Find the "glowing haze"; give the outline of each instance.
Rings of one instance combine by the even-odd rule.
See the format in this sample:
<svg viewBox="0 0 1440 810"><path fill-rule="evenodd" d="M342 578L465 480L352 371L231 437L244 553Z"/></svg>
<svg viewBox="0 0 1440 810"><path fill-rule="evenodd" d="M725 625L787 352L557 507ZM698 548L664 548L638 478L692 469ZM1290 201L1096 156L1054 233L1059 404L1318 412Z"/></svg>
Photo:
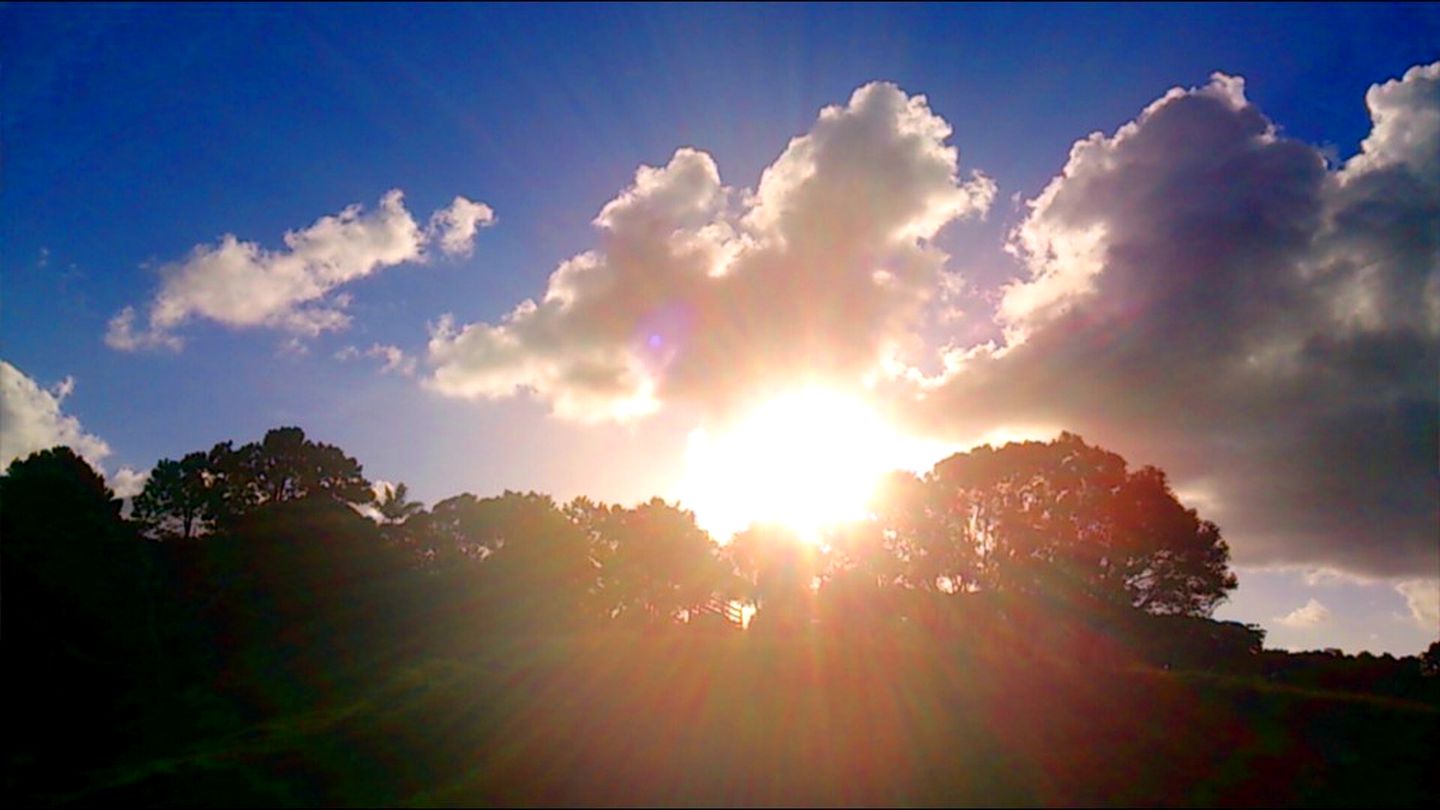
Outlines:
<svg viewBox="0 0 1440 810"><path fill-rule="evenodd" d="M686 472L677 492L680 505L693 510L702 526L722 540L755 522L785 525L807 542L817 542L825 528L863 517L880 477L892 470L924 471L946 452L942 445L905 436L860 399L820 388L805 388L764 401L719 435L700 428L691 434L686 455Z"/></svg>

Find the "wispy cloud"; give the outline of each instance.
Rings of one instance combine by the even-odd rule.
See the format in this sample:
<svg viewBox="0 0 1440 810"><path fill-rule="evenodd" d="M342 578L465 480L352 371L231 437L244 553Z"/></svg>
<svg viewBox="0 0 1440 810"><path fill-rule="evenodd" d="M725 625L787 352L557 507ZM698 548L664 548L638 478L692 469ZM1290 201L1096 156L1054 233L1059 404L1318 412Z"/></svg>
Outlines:
<svg viewBox="0 0 1440 810"><path fill-rule="evenodd" d="M382 364L380 370L382 374L392 372L407 376L414 375L417 360L396 346L376 343L364 350L352 345L345 347L335 353L335 359L345 361L362 357L381 360Z"/></svg>

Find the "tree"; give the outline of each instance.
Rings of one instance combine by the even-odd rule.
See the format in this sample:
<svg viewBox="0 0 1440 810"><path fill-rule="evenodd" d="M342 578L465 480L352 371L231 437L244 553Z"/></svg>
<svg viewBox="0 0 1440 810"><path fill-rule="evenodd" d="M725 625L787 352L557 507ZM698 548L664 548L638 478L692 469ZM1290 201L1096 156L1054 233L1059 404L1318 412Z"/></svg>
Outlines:
<svg viewBox="0 0 1440 810"><path fill-rule="evenodd" d="M218 505L209 470L209 455L201 451L186 454L181 460L161 459L151 472L142 491L132 502L132 518L141 524L152 538L175 537L188 540L212 528Z"/></svg>
<svg viewBox="0 0 1440 810"><path fill-rule="evenodd" d="M308 440L299 427L283 427L270 430L260 442L248 444L237 450L231 464L243 483L241 488L252 505L298 499L314 493L324 493L337 499L353 503L368 503L374 500L373 488L363 475L361 466L355 459L344 454L338 447Z"/></svg>
<svg viewBox="0 0 1440 810"><path fill-rule="evenodd" d="M977 547L954 540L961 528L953 523L946 507L953 503L944 490L907 472L893 472L883 480L872 505L875 522L860 533L844 537L838 547L863 570L873 574L880 585L900 585L913 590L954 592L965 589L976 579Z"/></svg>
<svg viewBox="0 0 1440 810"><path fill-rule="evenodd" d="M586 501L566 510L577 516L591 541L592 556L599 566L598 609L603 616L623 618L639 617L645 623L667 623L695 613L725 590L729 573L715 554L716 546L708 534L695 523L694 514L656 499L632 508L598 507Z"/></svg>
<svg viewBox="0 0 1440 810"><path fill-rule="evenodd" d="M409 499L407 485L402 482L392 487L387 484L383 489L383 493L376 500L376 506L384 523L389 524L403 524L425 511L423 503Z"/></svg>
<svg viewBox="0 0 1440 810"><path fill-rule="evenodd" d="M410 564L428 567L434 563L433 556L425 553L428 549L421 545L418 533L426 511L423 504L409 499L407 486L403 482L393 486L387 484L382 487L374 504L380 524L379 530L387 545L393 549L402 550L408 555Z"/></svg>
<svg viewBox="0 0 1440 810"><path fill-rule="evenodd" d="M130 641L145 638L148 578L153 566L146 549L119 515L121 505L98 472L68 447L56 447L13 462L0 480L0 516L5 582L5 628L7 643L35 628L39 644L55 645L77 660L108 668L132 653Z"/></svg>
<svg viewBox="0 0 1440 810"><path fill-rule="evenodd" d="M301 499L315 493L352 503L370 503L376 498L370 484L363 476L361 465L335 446L307 440L301 428L287 427L269 430L260 442L253 442L236 449L232 442L217 443L207 452L188 453L179 462L166 458L156 464L142 493L135 499L133 516L151 536L188 539L213 530L217 524L229 524L262 504ZM410 509L400 488L390 509Z"/></svg>
<svg viewBox="0 0 1440 810"><path fill-rule="evenodd" d="M814 581L822 572L821 552L813 545L803 541L791 530L780 525L754 524L735 535L725 549L725 556L731 561L741 580L748 586L746 596L757 605L757 610L752 629L767 631L791 631L800 629L809 623L814 611Z"/></svg>
<svg viewBox="0 0 1440 810"><path fill-rule="evenodd" d="M1431 643L1420 657L1422 672L1427 676L1435 677L1440 675L1440 639Z"/></svg>
<svg viewBox="0 0 1440 810"><path fill-rule="evenodd" d="M1163 472L1151 466L1130 473L1121 456L1086 444L1079 436L1065 432L1053 442L1010 443L999 450L986 446L941 461L925 480L929 495L898 510L907 521L891 530L939 533L959 546L954 555L966 587L1104 606L1128 606L1156 614L1209 615L1237 583L1228 567L1229 551L1216 526L1179 503Z"/></svg>
<svg viewBox="0 0 1440 810"><path fill-rule="evenodd" d="M491 516L480 500L470 493L463 493L440 501L429 512L416 515L411 521L417 555L433 565L451 565L462 559L481 560L498 548L498 542L489 525Z"/></svg>
<svg viewBox="0 0 1440 810"><path fill-rule="evenodd" d="M433 561L433 566L456 578L451 584L464 592L465 608L503 625L526 626L572 626L584 616L596 584L596 570L585 531L547 495L507 491L502 496L480 499L467 492L438 502L429 513L413 518L415 542L422 557Z"/></svg>
<svg viewBox="0 0 1440 810"><path fill-rule="evenodd" d="M206 611L210 644L216 649L223 678L247 696L272 701L305 700L317 687L344 672L356 672L393 648L398 638L412 639L421 624L415 620L417 611L433 623L434 617L419 600L424 594L408 588L407 570L395 549L387 546L376 524L342 502L319 491L306 496L265 503L241 515L202 544L204 551L204 580L217 599Z"/></svg>
<svg viewBox="0 0 1440 810"><path fill-rule="evenodd" d="M13 462L0 478L0 555L3 559L5 648L9 662L6 713L13 737L46 752L37 762L43 767L61 767L61 763L93 764L87 758L113 756L123 706L140 706L161 692L167 663L161 636L162 613L151 549L120 516L121 505L98 472L67 447L56 447Z"/></svg>

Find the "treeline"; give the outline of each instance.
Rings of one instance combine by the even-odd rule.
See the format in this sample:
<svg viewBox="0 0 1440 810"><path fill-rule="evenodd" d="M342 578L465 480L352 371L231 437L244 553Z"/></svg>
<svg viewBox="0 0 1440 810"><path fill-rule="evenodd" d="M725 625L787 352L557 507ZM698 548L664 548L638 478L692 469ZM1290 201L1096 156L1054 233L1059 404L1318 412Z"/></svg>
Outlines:
<svg viewBox="0 0 1440 810"><path fill-rule="evenodd" d="M991 661L1029 660L1095 670L1138 666L1198 670L1433 701L1436 644L1426 658L1307 658L1262 651L1262 630L1208 617L1236 583L1219 529L1179 503L1159 469L1130 470L1123 459L1066 433L1055 441L982 448L946 459L923 477L895 473L872 504L872 519L832 531L819 546L806 545L777 527L754 526L722 546L696 525L693 514L657 499L630 507L512 492L489 498L463 493L424 509L400 485L376 489L355 459L292 428L279 428L240 448L229 442L157 464L127 514L95 470L65 447L15 461L0 480L7 694L14 722L6 778L9 793L34 798L70 775L112 764L118 751L160 754L179 744L302 710L329 695L350 693L426 660L463 658L524 639L608 639L622 657L626 638L724 639L726 644L899 644Z"/></svg>
<svg viewBox="0 0 1440 810"><path fill-rule="evenodd" d="M215 611L263 614L285 628L319 614L323 598L349 604L348 589L406 582L421 592L396 598L391 613L439 599L429 612L464 617L455 634L483 638L483 630L577 630L599 626L732 628L754 611L754 631L794 632L820 623L831 633L888 632L903 626L958 630L963 624L1035 621L1029 615L1131 624L1140 616L1206 617L1236 584L1218 528L1178 502L1159 469L1128 470L1123 459L1067 433L1051 443L1028 442L952 456L923 478L896 472L876 497L872 519L831 531L819 547L802 543L777 526L753 526L722 546L696 525L693 514L657 499L631 508L513 491L485 499L465 492L426 508L409 500L403 484L377 492L356 460L333 446L309 440L299 428L279 428L242 447L228 442L155 465L127 520L102 482L64 447L14 463L4 480L7 560L62 590L64 604L98 589L85 581L118 559L133 559L133 572L104 576L146 596L127 602L181 614L207 628ZM1237 651L1259 649L1259 630L1235 626L1207 631ZM86 524L52 528L47 522L78 520Z"/></svg>

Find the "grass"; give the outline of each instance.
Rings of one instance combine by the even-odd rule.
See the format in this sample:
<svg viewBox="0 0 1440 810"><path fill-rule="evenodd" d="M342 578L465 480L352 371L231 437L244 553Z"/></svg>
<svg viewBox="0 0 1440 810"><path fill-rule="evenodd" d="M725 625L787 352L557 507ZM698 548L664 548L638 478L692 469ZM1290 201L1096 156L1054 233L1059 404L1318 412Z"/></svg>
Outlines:
<svg viewBox="0 0 1440 810"><path fill-rule="evenodd" d="M496 640L470 656L401 662L343 686L266 703L302 707L212 733L201 731L173 751L123 754L118 764L37 798L47 803L282 806L695 805L1285 805L1418 804L1437 794L1433 765L1439 712L1435 705L1201 673L1072 667L1045 659L986 657L915 641L853 642L743 638L652 638L607 636Z"/></svg>

